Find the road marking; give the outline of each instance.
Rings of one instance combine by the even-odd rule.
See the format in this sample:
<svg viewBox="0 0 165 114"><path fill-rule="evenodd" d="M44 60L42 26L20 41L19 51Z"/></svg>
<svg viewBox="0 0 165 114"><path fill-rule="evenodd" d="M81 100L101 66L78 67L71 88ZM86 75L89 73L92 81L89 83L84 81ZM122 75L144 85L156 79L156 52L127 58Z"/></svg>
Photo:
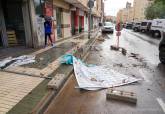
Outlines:
<svg viewBox="0 0 165 114"><path fill-rule="evenodd" d="M139 72L144 79L145 81L149 83L150 81L147 77L142 70L141 68L139 71Z"/></svg>
<svg viewBox="0 0 165 114"><path fill-rule="evenodd" d="M165 104L161 98L156 98L157 101L161 107L165 114Z"/></svg>

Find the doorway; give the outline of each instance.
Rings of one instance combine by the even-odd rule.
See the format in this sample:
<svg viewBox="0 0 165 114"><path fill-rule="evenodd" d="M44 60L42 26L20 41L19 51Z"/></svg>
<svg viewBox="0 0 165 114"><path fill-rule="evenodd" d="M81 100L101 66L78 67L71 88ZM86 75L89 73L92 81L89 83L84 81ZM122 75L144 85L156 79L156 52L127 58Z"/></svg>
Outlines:
<svg viewBox="0 0 165 114"><path fill-rule="evenodd" d="M10 47L10 43L12 44L14 40L16 44L17 45L24 45L26 44L25 37L25 32L23 19L22 6L22 0L4 0L6 1L2 1L2 5L4 16L5 22L7 33L11 33L8 36L8 42ZM15 36L13 37L10 36ZM9 38L10 37L12 38Z"/></svg>
<svg viewBox="0 0 165 114"><path fill-rule="evenodd" d="M71 13L71 25L72 35L75 35L75 17L76 13L77 12L73 11Z"/></svg>
<svg viewBox="0 0 165 114"><path fill-rule="evenodd" d="M82 16L79 16L79 33L83 32L82 31Z"/></svg>
<svg viewBox="0 0 165 114"><path fill-rule="evenodd" d="M58 38L61 38L62 36L62 9L60 8L56 8L56 14L57 28L57 34Z"/></svg>

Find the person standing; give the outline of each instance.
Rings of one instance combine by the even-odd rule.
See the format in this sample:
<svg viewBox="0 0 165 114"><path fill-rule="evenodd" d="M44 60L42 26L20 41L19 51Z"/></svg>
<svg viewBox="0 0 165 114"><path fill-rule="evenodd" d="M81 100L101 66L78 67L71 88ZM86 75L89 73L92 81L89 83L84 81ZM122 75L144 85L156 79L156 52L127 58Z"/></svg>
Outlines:
<svg viewBox="0 0 165 114"><path fill-rule="evenodd" d="M47 45L47 37L48 37L51 43L51 46L55 46L53 44L52 38L51 40L52 29L51 24L51 20L49 19L45 19L44 25L45 33L45 48Z"/></svg>

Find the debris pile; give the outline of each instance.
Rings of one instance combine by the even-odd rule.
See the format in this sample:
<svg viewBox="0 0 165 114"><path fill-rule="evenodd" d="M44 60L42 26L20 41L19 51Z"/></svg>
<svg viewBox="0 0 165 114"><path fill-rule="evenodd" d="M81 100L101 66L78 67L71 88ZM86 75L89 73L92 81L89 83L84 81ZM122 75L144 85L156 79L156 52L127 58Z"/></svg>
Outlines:
<svg viewBox="0 0 165 114"><path fill-rule="evenodd" d="M62 61L66 61L66 64L68 64L68 62L73 63L74 71L76 78L76 79L78 83L78 88L84 89L87 90L98 90L100 89L113 87L120 86L136 82L140 80L141 80L134 77L121 74L111 69L109 69L104 66L91 65L87 65L80 60L73 56L68 57L64 59L67 59ZM71 61L73 62L70 62Z"/></svg>
<svg viewBox="0 0 165 114"><path fill-rule="evenodd" d="M20 56L15 58L9 57L4 59L0 61L0 69L5 69L5 68L18 66L31 63L35 62L35 56L27 55L22 55L24 56Z"/></svg>
<svg viewBox="0 0 165 114"><path fill-rule="evenodd" d="M97 38L98 41L104 41L106 40L102 37Z"/></svg>
<svg viewBox="0 0 165 114"><path fill-rule="evenodd" d="M127 52L128 51L124 48L113 45L109 46L111 47L111 50L119 51L123 53L122 54L126 56Z"/></svg>
<svg viewBox="0 0 165 114"><path fill-rule="evenodd" d="M95 46L91 46L90 49L90 51L101 51L103 49L101 47Z"/></svg>

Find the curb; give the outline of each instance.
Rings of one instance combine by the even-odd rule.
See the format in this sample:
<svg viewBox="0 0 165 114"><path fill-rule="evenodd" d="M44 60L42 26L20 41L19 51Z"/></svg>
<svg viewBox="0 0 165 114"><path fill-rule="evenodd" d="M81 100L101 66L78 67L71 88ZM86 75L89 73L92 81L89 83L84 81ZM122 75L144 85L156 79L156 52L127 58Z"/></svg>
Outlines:
<svg viewBox="0 0 165 114"><path fill-rule="evenodd" d="M70 76L73 72L73 66L70 66L70 70L68 73L67 71L66 78L63 82L63 83L60 84L60 88L57 90L53 90L53 89L48 91L48 92L40 101L32 111L31 114L43 114L51 102L53 98L55 98L58 93L64 85L69 78ZM101 34L98 34L98 31L95 36L94 37L94 38L89 39L89 40L84 46L80 47L80 51L79 49L75 54L75 56L80 58L81 59L85 60L87 57L89 53L89 51L91 47L95 42L96 40ZM58 66L61 67L63 67L63 65ZM59 74L61 73L57 71L56 73L60 73Z"/></svg>

